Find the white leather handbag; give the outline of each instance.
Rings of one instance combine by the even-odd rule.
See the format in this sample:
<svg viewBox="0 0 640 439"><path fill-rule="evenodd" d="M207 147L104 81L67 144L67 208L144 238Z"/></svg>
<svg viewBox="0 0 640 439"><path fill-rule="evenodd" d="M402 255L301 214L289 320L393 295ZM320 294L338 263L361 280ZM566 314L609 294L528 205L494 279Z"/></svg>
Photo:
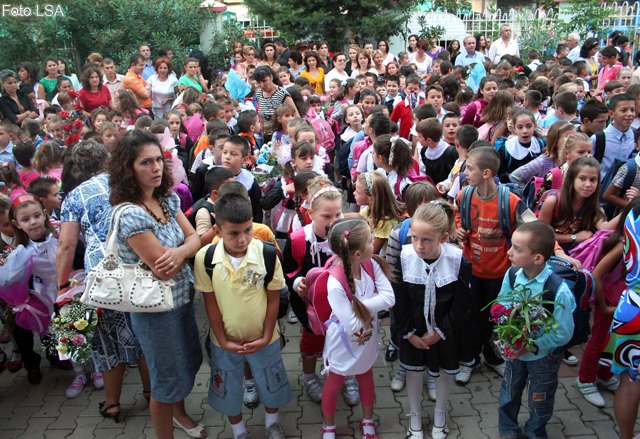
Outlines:
<svg viewBox="0 0 640 439"><path fill-rule="evenodd" d="M173 309L174 305L172 293L172 287L176 284L173 279L164 281L160 279L141 261L137 263L125 264L120 261L115 240L121 216L125 208L133 203L122 203L113 208L104 259L88 273L85 280L86 287L80 301L85 304L100 308L124 312L163 312Z"/></svg>

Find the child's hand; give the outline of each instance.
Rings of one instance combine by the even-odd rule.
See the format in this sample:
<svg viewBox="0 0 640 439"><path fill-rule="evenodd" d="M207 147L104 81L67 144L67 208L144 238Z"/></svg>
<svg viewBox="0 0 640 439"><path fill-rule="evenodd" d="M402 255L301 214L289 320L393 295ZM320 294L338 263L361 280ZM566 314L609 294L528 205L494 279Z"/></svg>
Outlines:
<svg viewBox="0 0 640 439"><path fill-rule="evenodd" d="M626 199L629 201L633 200L636 197L640 195L640 191L635 187L632 187L628 189L626 193Z"/></svg>
<svg viewBox="0 0 640 439"><path fill-rule="evenodd" d="M221 347L224 349L237 354L242 355L241 351L244 350L244 346L241 342L237 342L233 340L227 339L223 342L220 342Z"/></svg>
<svg viewBox="0 0 640 439"><path fill-rule="evenodd" d="M422 336L422 340L429 346L433 345L442 339L440 335L436 332L430 335L426 333Z"/></svg>
<svg viewBox="0 0 640 439"><path fill-rule="evenodd" d="M468 238L469 233L468 231L461 228L458 228L456 232L456 236L459 242L465 242Z"/></svg>
<svg viewBox="0 0 640 439"><path fill-rule="evenodd" d="M418 349L422 349L427 350L429 349L429 345L425 342L423 338L419 337L414 334L415 335L413 335L407 339L412 345Z"/></svg>
<svg viewBox="0 0 640 439"><path fill-rule="evenodd" d="M507 358L510 360L514 360L529 352L529 350L525 348L522 348L522 349L516 352L514 352Z"/></svg>
<svg viewBox="0 0 640 439"><path fill-rule="evenodd" d="M308 288L306 285L304 277L299 283L297 286L297 294L302 298L306 296L308 292Z"/></svg>
<svg viewBox="0 0 640 439"><path fill-rule="evenodd" d="M238 352L241 355L247 355L252 354L268 345L270 339L266 339L263 337L250 342L244 343L242 346L242 350Z"/></svg>
<svg viewBox="0 0 640 439"><path fill-rule="evenodd" d="M436 184L436 188L440 194L444 195L446 192L443 182Z"/></svg>
<svg viewBox="0 0 640 439"><path fill-rule="evenodd" d="M593 232L589 231L582 231L577 234L576 235L576 241L579 242L583 242L589 239L593 236Z"/></svg>
<svg viewBox="0 0 640 439"><path fill-rule="evenodd" d="M295 190L294 183L289 183L291 184L287 184L284 188L284 191L287 193L291 194L295 193Z"/></svg>

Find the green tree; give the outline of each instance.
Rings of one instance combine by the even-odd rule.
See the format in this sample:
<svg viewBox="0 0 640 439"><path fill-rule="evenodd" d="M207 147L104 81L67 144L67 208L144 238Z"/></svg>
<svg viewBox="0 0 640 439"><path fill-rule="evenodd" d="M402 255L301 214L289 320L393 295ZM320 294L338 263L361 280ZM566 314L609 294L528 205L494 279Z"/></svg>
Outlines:
<svg viewBox="0 0 640 439"><path fill-rule="evenodd" d="M566 3L567 7L560 9L560 13L568 15L568 19L559 21L558 33L565 38L570 33L577 32L581 35L583 39L590 33L599 38L606 37L607 29L603 27L603 22L614 14L614 9L610 7L605 6L605 4L599 0L571 0Z"/></svg>
<svg viewBox="0 0 640 439"><path fill-rule="evenodd" d="M408 18L409 13L413 10L417 2L416 0L327 0L323 1L313 0L244 0L246 4L252 13L266 20L285 35L291 38L299 40L311 38L316 39L326 39L334 49L341 48L352 40L360 42L364 39L373 39L386 38L399 32Z"/></svg>
<svg viewBox="0 0 640 439"><path fill-rule="evenodd" d="M199 46L200 22L211 14L198 8L201 0L165 0L154 2L143 0L57 0L65 15L29 17L5 16L0 23L0 37L3 41L0 53L0 65L12 67L21 61L39 61L48 56L63 56L71 60L78 70L90 52L98 52L115 60L122 68L126 68L130 54L136 52L142 42L149 44L154 52L161 47L171 47L176 55L174 63L178 69L189 49ZM33 7L44 4L37 0L23 0L24 7Z"/></svg>

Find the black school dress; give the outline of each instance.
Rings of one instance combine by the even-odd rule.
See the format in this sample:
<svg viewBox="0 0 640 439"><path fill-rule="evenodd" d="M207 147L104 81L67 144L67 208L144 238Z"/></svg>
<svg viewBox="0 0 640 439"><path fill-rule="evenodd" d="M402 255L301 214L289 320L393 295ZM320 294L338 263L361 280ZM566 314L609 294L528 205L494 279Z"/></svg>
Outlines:
<svg viewBox="0 0 640 439"><path fill-rule="evenodd" d="M442 253L436 261L425 261L416 254L412 244L403 245L401 254L397 264L398 274L393 286L396 299L394 311L399 341L399 354L401 367L409 371L423 371L427 368L432 376L438 376L441 368L445 373L453 375L459 372L459 364L471 365L475 362L471 344L470 324L472 299L470 293L471 263L462 256L462 250L452 244L442 244ZM440 334L442 339L427 350L417 349L406 339L413 334L421 336L430 330Z"/></svg>

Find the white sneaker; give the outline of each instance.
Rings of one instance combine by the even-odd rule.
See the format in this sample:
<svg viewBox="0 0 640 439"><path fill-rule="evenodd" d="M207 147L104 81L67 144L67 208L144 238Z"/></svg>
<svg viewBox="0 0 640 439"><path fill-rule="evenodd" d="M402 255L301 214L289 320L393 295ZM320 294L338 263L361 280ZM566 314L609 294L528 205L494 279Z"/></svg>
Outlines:
<svg viewBox="0 0 640 439"><path fill-rule="evenodd" d="M360 402L359 387L356 380L354 376L349 376L351 377L346 377L344 383L342 391L344 400L347 405L352 406L358 405Z"/></svg>
<svg viewBox="0 0 640 439"><path fill-rule="evenodd" d="M569 351L565 349L562 361L566 364L570 366L574 366L579 364L579 359Z"/></svg>
<svg viewBox="0 0 640 439"><path fill-rule="evenodd" d="M433 377L427 373L427 378L426 376L425 384L427 388L428 394L428 396L430 400L435 402L436 400L436 377Z"/></svg>
<svg viewBox="0 0 640 439"><path fill-rule="evenodd" d="M290 309L288 315L287 314L287 319L288 323L293 324L298 323L299 321L292 309Z"/></svg>
<svg viewBox="0 0 640 439"><path fill-rule="evenodd" d="M322 384L318 376L316 375L311 379L304 382L305 391L311 400L315 402L321 402L322 394Z"/></svg>
<svg viewBox="0 0 640 439"><path fill-rule="evenodd" d="M391 385L390 385L392 392L397 392L395 393L402 391L405 386L406 382L406 371L400 367L391 381Z"/></svg>
<svg viewBox="0 0 640 439"><path fill-rule="evenodd" d="M469 381L474 368L472 367L461 365L460 368L459 372L455 375L455 379L456 383L461 384L467 384Z"/></svg>
<svg viewBox="0 0 640 439"><path fill-rule="evenodd" d="M600 379L596 379L596 385L612 392L615 392L618 388L620 383L619 379L614 376L608 380L604 381Z"/></svg>
<svg viewBox="0 0 640 439"><path fill-rule="evenodd" d="M506 363L504 362L500 364L494 364L487 362L483 363L488 367L496 372L500 377L504 377L504 373L506 368Z"/></svg>
<svg viewBox="0 0 640 439"><path fill-rule="evenodd" d="M406 439L423 439L424 437L424 435L423 430L416 431L409 429L407 432Z"/></svg>
<svg viewBox="0 0 640 439"><path fill-rule="evenodd" d="M578 390L588 402L597 407L601 408L605 406L605 401L599 392L596 383L583 383L576 379L575 386Z"/></svg>
<svg viewBox="0 0 640 439"><path fill-rule="evenodd" d="M249 380L245 380L243 384L243 402L246 407L250 409L256 408L259 404L259 397L256 388L255 382L254 378Z"/></svg>

